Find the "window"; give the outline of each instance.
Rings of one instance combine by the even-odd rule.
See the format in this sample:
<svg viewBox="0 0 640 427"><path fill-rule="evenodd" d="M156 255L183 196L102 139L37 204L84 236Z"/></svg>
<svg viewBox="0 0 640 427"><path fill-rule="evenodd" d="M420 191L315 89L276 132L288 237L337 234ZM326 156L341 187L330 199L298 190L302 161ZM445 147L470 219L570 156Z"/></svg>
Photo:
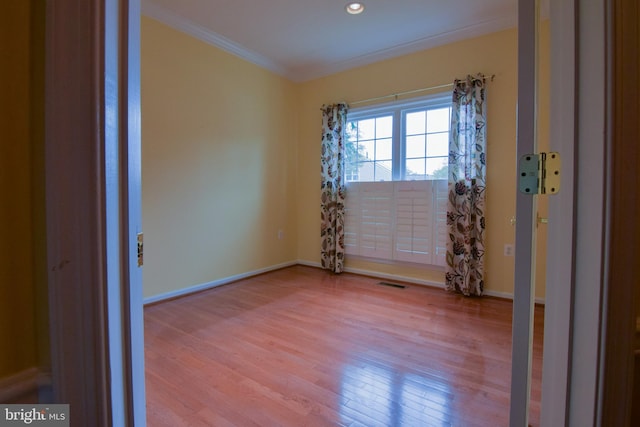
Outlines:
<svg viewBox="0 0 640 427"><path fill-rule="evenodd" d="M416 101L390 104L378 107L355 110L349 113L347 124L345 179L347 186L345 213L345 248L347 254L395 261L406 261L432 265L445 265L446 231L448 142L451 108L450 94L446 94Z"/></svg>
<svg viewBox="0 0 640 427"><path fill-rule="evenodd" d="M356 110L349 113L346 134L346 182L362 182L414 180L447 179L448 141L451 111L451 95L447 94L418 101L391 104L386 106Z"/></svg>

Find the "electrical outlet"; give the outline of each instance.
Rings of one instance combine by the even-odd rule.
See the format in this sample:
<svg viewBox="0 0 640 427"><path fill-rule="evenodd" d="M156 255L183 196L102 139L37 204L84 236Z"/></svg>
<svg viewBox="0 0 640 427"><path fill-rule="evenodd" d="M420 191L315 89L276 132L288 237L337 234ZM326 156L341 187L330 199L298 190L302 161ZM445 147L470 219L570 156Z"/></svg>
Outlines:
<svg viewBox="0 0 640 427"><path fill-rule="evenodd" d="M510 257L514 256L514 245L512 244L505 244L504 247L504 256L508 256Z"/></svg>

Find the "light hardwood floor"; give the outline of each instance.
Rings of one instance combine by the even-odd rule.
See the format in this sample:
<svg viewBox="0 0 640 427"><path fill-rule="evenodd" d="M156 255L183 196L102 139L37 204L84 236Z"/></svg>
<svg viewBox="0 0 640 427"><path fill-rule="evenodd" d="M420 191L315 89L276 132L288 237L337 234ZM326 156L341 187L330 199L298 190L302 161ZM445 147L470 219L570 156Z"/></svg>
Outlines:
<svg viewBox="0 0 640 427"><path fill-rule="evenodd" d="M504 426L508 425L511 340L511 302L494 298L465 298L440 289L411 285L403 289L378 285L378 279L350 274L335 275L312 267L295 266L145 308L145 329L147 412L148 426ZM538 425L540 394L543 307L536 307L531 413L531 425Z"/></svg>

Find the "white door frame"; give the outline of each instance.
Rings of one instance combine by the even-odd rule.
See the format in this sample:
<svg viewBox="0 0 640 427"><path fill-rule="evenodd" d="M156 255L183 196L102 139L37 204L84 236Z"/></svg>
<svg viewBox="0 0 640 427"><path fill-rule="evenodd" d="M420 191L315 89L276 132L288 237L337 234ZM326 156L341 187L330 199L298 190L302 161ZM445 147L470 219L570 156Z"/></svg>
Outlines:
<svg viewBox="0 0 640 427"><path fill-rule="evenodd" d="M541 420L541 426L591 426L599 424L599 390L602 311L606 250L603 245L606 226L605 214L608 204L605 189L607 163L605 148L609 142L605 130L607 112L605 95L608 90L606 70L608 32L605 9L608 0L553 0L551 4L551 48L552 54L551 89L551 150L560 152L562 159L561 193L549 199L549 236L548 245Z"/></svg>
<svg viewBox="0 0 640 427"><path fill-rule="evenodd" d="M599 425L599 396L601 324L606 320L602 317L605 281L605 245L606 215L610 202L605 191L607 164L606 147L611 143L606 131L607 110L606 97L609 87L606 70L609 52L606 45L611 29L607 23L608 15L606 11L607 0L579 0L577 4L578 16L576 33L578 38L576 88L577 110L574 123L577 132L575 174L575 275L572 304L570 370L569 378L568 415L569 425L576 426Z"/></svg>
<svg viewBox="0 0 640 427"><path fill-rule="evenodd" d="M70 424L99 426L124 425L145 426L141 272L135 268L135 235L140 226L139 101L139 0L67 0L46 2L45 150L47 258L53 401L70 404Z"/></svg>
<svg viewBox="0 0 640 427"><path fill-rule="evenodd" d="M577 54L576 47L576 0L551 1L550 8L551 25L550 140L550 150L560 152L562 164L561 192L549 198L546 289L541 416L541 426L567 426L568 419L570 358L571 354L571 329L575 275L575 265L573 261L575 250L574 224L575 220L575 152L577 133L574 125L576 114Z"/></svg>
<svg viewBox="0 0 640 427"><path fill-rule="evenodd" d="M537 195L525 194L516 189L516 225L514 290L512 328L512 365L510 410L509 423L512 427L528 425L533 336L534 290L535 284L535 245L536 227L534 214L537 210ZM538 19L539 9L536 0L518 0L518 93L516 162L523 156L537 152L536 130L537 126L537 111Z"/></svg>
<svg viewBox="0 0 640 427"><path fill-rule="evenodd" d="M605 250L603 246L605 235L605 216L608 202L605 192L607 162L606 108L607 79L606 73L607 49L606 0L556 0L551 2L551 74L550 149L561 153L562 164L560 193L549 198L549 221L541 418L541 426L588 426L597 424L599 417L599 376L603 299ZM512 375L510 426L519 427L528 425L528 407L530 387L533 305L534 221L535 199L517 193L516 268L514 291ZM518 156L535 151L535 63L534 58L536 33L533 16L537 16L534 0L519 0Z"/></svg>
<svg viewBox="0 0 640 427"><path fill-rule="evenodd" d="M138 234L142 232L142 199L141 104L141 60L140 56L141 18L141 0L126 0L127 11L121 15L127 27L127 36L122 38L121 50L126 54L126 65L120 67L124 82L126 96L120 99L123 110L121 116L126 125L121 126L122 136L126 153L126 160L121 163L123 170L122 195L126 195L125 228L123 236L129 240L124 246L131 249L128 252L128 271L126 276L129 280L127 288L128 296L125 300L125 312L129 316L123 330L128 348L128 383L133 389L129 390L131 398L130 402L135 427L142 427L146 426L146 404L144 352L143 270L138 262Z"/></svg>

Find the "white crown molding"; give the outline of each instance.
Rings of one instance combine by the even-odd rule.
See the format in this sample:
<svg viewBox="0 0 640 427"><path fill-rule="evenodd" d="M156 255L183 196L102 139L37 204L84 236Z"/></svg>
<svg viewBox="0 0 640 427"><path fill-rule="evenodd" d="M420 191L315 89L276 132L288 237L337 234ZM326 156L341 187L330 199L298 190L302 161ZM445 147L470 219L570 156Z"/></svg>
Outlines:
<svg viewBox="0 0 640 427"><path fill-rule="evenodd" d="M516 16L504 16L459 29L427 37L403 44L393 46L353 58L324 66L315 66L296 70L294 80L299 82L311 80L362 66L405 55L472 38L516 27Z"/></svg>
<svg viewBox="0 0 640 427"><path fill-rule="evenodd" d="M143 15L149 17L198 39L221 49L238 57L289 79L294 80L287 69L266 57L245 48L224 37L201 26L186 18L181 16L166 8L158 5L150 0L142 0L141 6L141 11Z"/></svg>

